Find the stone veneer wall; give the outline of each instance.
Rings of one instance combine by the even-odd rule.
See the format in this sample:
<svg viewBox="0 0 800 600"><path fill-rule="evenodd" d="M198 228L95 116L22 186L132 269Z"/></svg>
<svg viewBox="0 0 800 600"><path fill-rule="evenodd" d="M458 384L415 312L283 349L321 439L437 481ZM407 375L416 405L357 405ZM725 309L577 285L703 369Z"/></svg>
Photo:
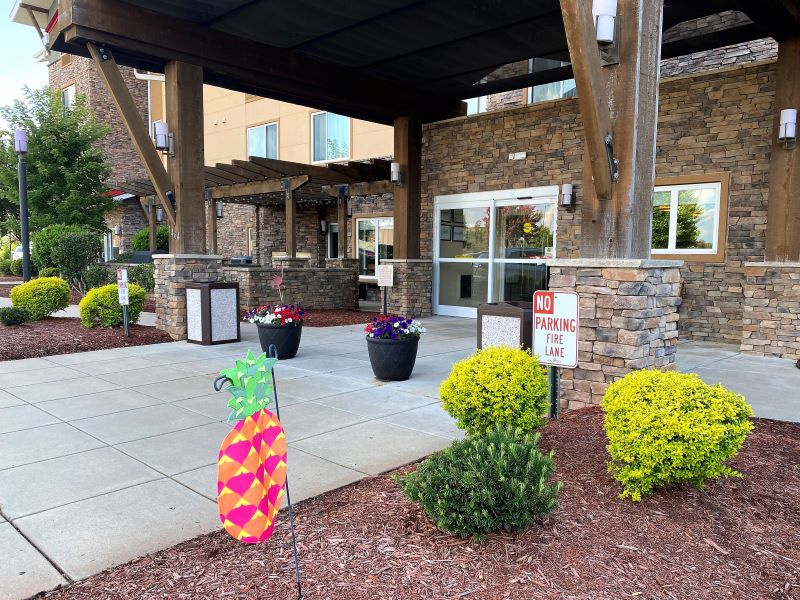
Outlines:
<svg viewBox="0 0 800 600"><path fill-rule="evenodd" d="M248 232L249 228L257 228L257 208L252 205L232 203L223 203L223 218L217 221L217 252L227 258L234 256L248 255L249 247ZM255 238L258 242L258 230Z"/></svg>
<svg viewBox="0 0 800 600"><path fill-rule="evenodd" d="M402 315L408 317L418 317L431 315L432 309L432 280L433 264L431 260L419 259L393 259L381 261L385 264L392 264L394 268L394 286L388 290L387 307L389 313Z"/></svg>
<svg viewBox="0 0 800 600"><path fill-rule="evenodd" d="M743 284L744 292L743 335L741 343L741 351L754 354L796 360L800 360L800 263L745 263L744 270L745 280Z"/></svg>
<svg viewBox="0 0 800 600"><path fill-rule="evenodd" d="M357 285L358 273L355 261L338 262L333 262L331 268L287 268L283 269L284 293L284 302L288 304L300 304L307 309L357 309ZM280 271L271 267L247 267L227 266L222 269L223 280L227 282L235 282L239 284L242 310L265 304L274 304L280 301L279 293L271 288L272 278Z"/></svg>
<svg viewBox="0 0 800 600"><path fill-rule="evenodd" d="M688 338L739 343L742 336L743 262L763 260L766 228L766 208L775 80L774 63L770 61L662 80L656 171L657 178L730 172L731 178L727 220L726 261L722 263L687 262L682 271L684 282L681 333ZM433 258L433 208L435 196L471 192L554 185L569 182L574 183L578 209L573 213L559 207L557 221L557 255L561 258L579 257L583 159L582 125L576 100L570 98L534 104L521 108L444 121L424 126L423 139L422 207L421 224L422 258ZM508 161L509 152L528 151L527 160Z"/></svg>
<svg viewBox="0 0 800 600"><path fill-rule="evenodd" d="M222 280L222 257L217 255L165 254L154 256L155 280L156 328L166 331L174 340L183 340L187 338L186 293L185 284L191 282L216 282Z"/></svg>
<svg viewBox="0 0 800 600"><path fill-rule="evenodd" d="M139 203L138 199L120 201L113 210L105 215L104 219L107 227L112 230L118 225L121 226L121 233L119 237L119 250L121 254L132 250L131 243L133 236L142 229L148 228L148 221Z"/></svg>
<svg viewBox="0 0 800 600"><path fill-rule="evenodd" d="M678 306L680 302L680 261L575 259L553 261L549 289L556 291L574 291L580 294L580 334L578 346L579 360L577 369L561 369L561 404L563 408L578 408L599 403L610 383L632 371L644 368L673 369L674 365L678 331Z"/></svg>

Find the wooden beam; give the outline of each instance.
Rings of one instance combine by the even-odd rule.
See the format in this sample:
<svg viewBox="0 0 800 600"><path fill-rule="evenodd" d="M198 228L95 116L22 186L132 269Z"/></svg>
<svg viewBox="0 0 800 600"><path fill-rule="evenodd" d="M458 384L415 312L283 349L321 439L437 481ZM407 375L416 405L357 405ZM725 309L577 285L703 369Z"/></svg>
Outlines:
<svg viewBox="0 0 800 600"><path fill-rule="evenodd" d="M121 55L131 58L129 66L140 66L141 62L155 64L179 60L203 67L206 83L244 92L328 110L353 117L388 124L404 110L414 110L430 121L457 116L461 113L461 102L418 90L413 87L388 81L366 73L324 62L298 52L255 42L205 26L116 0L60 0L59 34L54 38L53 49L80 54L84 43L90 41L107 44Z"/></svg>
<svg viewBox="0 0 800 600"><path fill-rule="evenodd" d="M170 224L174 227L176 223L175 215L168 198L174 187L149 134L148 129L143 122L132 96L126 85L117 65L113 57L107 49L96 47L93 43L88 43L87 48L97 68L101 78L113 101L131 138L134 147L148 175L161 202Z"/></svg>
<svg viewBox="0 0 800 600"><path fill-rule="evenodd" d="M284 175L278 171L256 164L250 161L238 160L234 159L231 163L235 166L254 173L262 175L265 178L279 178Z"/></svg>
<svg viewBox="0 0 800 600"><path fill-rule="evenodd" d="M800 108L800 36L779 43L776 82L775 100L773 106L773 138L770 164L766 243L766 261L795 262L800 261L800 180L800 150L794 142L793 147L786 148L784 142L778 140L780 112L783 108Z"/></svg>
<svg viewBox="0 0 800 600"><path fill-rule="evenodd" d="M287 183L284 190L285 194L285 235L286 245L285 249L287 257L295 257L297 254L297 240L296 233L297 229L296 216L296 205L294 197L294 191Z"/></svg>
<svg viewBox="0 0 800 600"><path fill-rule="evenodd" d="M340 258L347 258L349 244L348 243L348 227L347 206L348 198L344 197L339 197L337 200L337 212L338 234L337 256Z"/></svg>
<svg viewBox="0 0 800 600"><path fill-rule="evenodd" d="M244 181L256 181L266 179L268 178L265 176L235 165L230 164L216 163L216 169L232 175L237 175L243 178Z"/></svg>
<svg viewBox="0 0 800 600"><path fill-rule="evenodd" d="M604 84L597 97L609 100L614 138L614 152L619 161L619 180L614 184L612 197L601 200L593 185L592 176L594 171L589 164L585 153L582 193L581 256L588 258L644 259L650 257L658 102L662 12L662 0L618 0L619 64L603 68ZM579 96L588 92L578 89Z"/></svg>
<svg viewBox="0 0 800 600"><path fill-rule="evenodd" d="M239 183L227 185L221 185L210 189L212 199L228 199L243 196L272 193L284 191L283 180L275 179L255 181L245 183ZM291 190L295 190L301 187L311 179L308 175L302 175L294 177L287 178L290 183Z"/></svg>
<svg viewBox="0 0 800 600"><path fill-rule="evenodd" d="M216 201L210 193L210 190L206 190L206 217L208 241L208 253L214 255L218 253L218 237L216 211Z"/></svg>
<svg viewBox="0 0 800 600"><path fill-rule="evenodd" d="M612 132L611 120L593 19L591 11L591 2L584 0L560 0L564 24L576 86L578 91L578 102L584 126L585 151L588 155L594 182L594 188L598 198L606 200L611 198L613 182L608 152L607 141Z"/></svg>
<svg viewBox="0 0 800 600"><path fill-rule="evenodd" d="M332 163L327 165L328 168L335 171L352 177L359 182L369 182L377 180L387 179L390 174L390 167L388 163L385 168L380 164L351 161L346 164L342 164Z"/></svg>
<svg viewBox="0 0 800 600"><path fill-rule="evenodd" d="M353 183L359 180L355 177L337 172L325 166L314 165L257 157L249 157L250 162L280 173L282 177L307 174L316 180L344 183Z"/></svg>
<svg viewBox="0 0 800 600"><path fill-rule="evenodd" d="M347 190L346 195L350 197L355 196L382 195L390 193L394 194L400 186L388 180L370 182L356 183L347 185ZM339 191L340 185L324 185L321 189L323 194L335 197L339 197Z"/></svg>
<svg viewBox="0 0 800 600"><path fill-rule="evenodd" d="M225 171L216 167L206 166L204 169L205 173L216 177L227 183L237 183L246 182L250 180L249 178Z"/></svg>
<svg viewBox="0 0 800 600"><path fill-rule="evenodd" d="M394 124L394 158L399 163L403 181L401 186L395 186L393 201L394 223L394 259L416 259L420 257L421 178L421 146L422 130L420 121L412 117L398 117Z"/></svg>
<svg viewBox="0 0 800 600"><path fill-rule="evenodd" d="M36 16L34 13L34 7L27 5L19 5L25 9L35 28L39 37L39 39L43 39L44 35L41 28L39 24Z"/></svg>
<svg viewBox="0 0 800 600"><path fill-rule="evenodd" d="M181 62L171 62L166 65L165 74L166 117L174 136L174 155L168 158L168 165L174 186L177 210L176 223L173 233L171 251L180 254L204 254L206 250L206 233L204 187L203 75L201 67Z"/></svg>
<svg viewBox="0 0 800 600"><path fill-rule="evenodd" d="M147 196L154 195L156 192L152 185L148 182L136 181L122 183L118 186L124 191L128 193L132 193L139 196Z"/></svg>

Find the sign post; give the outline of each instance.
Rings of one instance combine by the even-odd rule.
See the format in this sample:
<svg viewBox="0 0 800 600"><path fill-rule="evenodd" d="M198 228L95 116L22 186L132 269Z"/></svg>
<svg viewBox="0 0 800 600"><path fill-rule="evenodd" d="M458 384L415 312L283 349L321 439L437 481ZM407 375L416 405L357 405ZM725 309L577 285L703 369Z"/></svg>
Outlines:
<svg viewBox="0 0 800 600"><path fill-rule="evenodd" d="M541 365L547 365L551 408L551 417L557 418L560 410L558 383L558 368L576 368L578 363L579 313L579 295L573 292L536 291L533 298L533 325L532 350Z"/></svg>
<svg viewBox="0 0 800 600"><path fill-rule="evenodd" d="M393 264L379 264L377 268L378 286L382 289L383 295L383 314L387 315L387 304L388 288L393 286Z"/></svg>
<svg viewBox="0 0 800 600"><path fill-rule="evenodd" d="M129 312L129 299L128 278L127 269L119 268L117 272L118 300L123 310L123 322L125 335L130 338Z"/></svg>

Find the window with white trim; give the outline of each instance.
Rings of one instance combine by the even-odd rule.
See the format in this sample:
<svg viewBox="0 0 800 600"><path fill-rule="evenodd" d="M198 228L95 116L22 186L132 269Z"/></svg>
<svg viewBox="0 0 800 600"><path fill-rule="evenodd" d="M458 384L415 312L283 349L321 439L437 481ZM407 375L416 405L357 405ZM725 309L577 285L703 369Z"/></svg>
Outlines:
<svg viewBox="0 0 800 600"><path fill-rule="evenodd" d="M654 193L652 229L652 254L716 254L719 250L720 204L721 182L695 183L681 185L657 186Z"/></svg>
<svg viewBox="0 0 800 600"><path fill-rule="evenodd" d="M76 89L75 83L61 90L61 98L62 104L65 109L71 109L74 105L75 101Z"/></svg>
<svg viewBox="0 0 800 600"><path fill-rule="evenodd" d="M312 113L312 162L328 161L346 159L350 157L350 118L329 112Z"/></svg>
<svg viewBox="0 0 800 600"><path fill-rule="evenodd" d="M488 97L484 95L472 98L465 100L467 104L467 115L471 115L483 113L487 111L487 99Z"/></svg>
<svg viewBox="0 0 800 600"><path fill-rule="evenodd" d="M574 97L577 93L576 84L574 79L564 80L535 86L528 88L528 102L533 103L569 97ZM566 66L570 64L569 62L542 58L535 58L529 60L529 73L534 73Z"/></svg>
<svg viewBox="0 0 800 600"><path fill-rule="evenodd" d="M381 217L377 218L356 218L356 249L359 266L359 276L369 278L377 276L376 266L384 260L393 258L393 218Z"/></svg>
<svg viewBox="0 0 800 600"><path fill-rule="evenodd" d="M247 150L248 156L276 159L278 158L278 126L277 122L270 123L247 128Z"/></svg>

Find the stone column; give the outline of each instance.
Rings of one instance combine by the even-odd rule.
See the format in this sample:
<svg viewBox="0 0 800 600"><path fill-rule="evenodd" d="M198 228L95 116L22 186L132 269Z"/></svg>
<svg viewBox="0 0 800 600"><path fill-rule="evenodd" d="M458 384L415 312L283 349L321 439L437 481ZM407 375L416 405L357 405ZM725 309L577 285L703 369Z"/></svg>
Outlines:
<svg viewBox="0 0 800 600"><path fill-rule="evenodd" d="M764 356L771 356L800 361L800 263L762 262L760 263L744 263L745 282L743 288L744 297L743 316L743 331L740 349L744 352Z"/></svg>
<svg viewBox="0 0 800 600"><path fill-rule="evenodd" d="M187 340L186 292L185 285L189 282L216 282L222 280L222 256L216 255L182 254L153 255L155 271L156 328L166 331L174 340Z"/></svg>
<svg viewBox="0 0 800 600"><path fill-rule="evenodd" d="M549 289L557 291L576 291L580 296L580 316L579 363L577 369L561 369L561 404L563 408L579 408L600 403L610 383L632 371L647 368L674 369L676 346L678 339L678 307L681 303L680 286L682 261L623 259L557 259L549 262L551 267Z"/></svg>
<svg viewBox="0 0 800 600"><path fill-rule="evenodd" d="M432 312L432 283L433 261L423 259L383 259L381 263L394 265L394 285L390 290L388 296L388 312L408 317L419 317L430 316Z"/></svg>

